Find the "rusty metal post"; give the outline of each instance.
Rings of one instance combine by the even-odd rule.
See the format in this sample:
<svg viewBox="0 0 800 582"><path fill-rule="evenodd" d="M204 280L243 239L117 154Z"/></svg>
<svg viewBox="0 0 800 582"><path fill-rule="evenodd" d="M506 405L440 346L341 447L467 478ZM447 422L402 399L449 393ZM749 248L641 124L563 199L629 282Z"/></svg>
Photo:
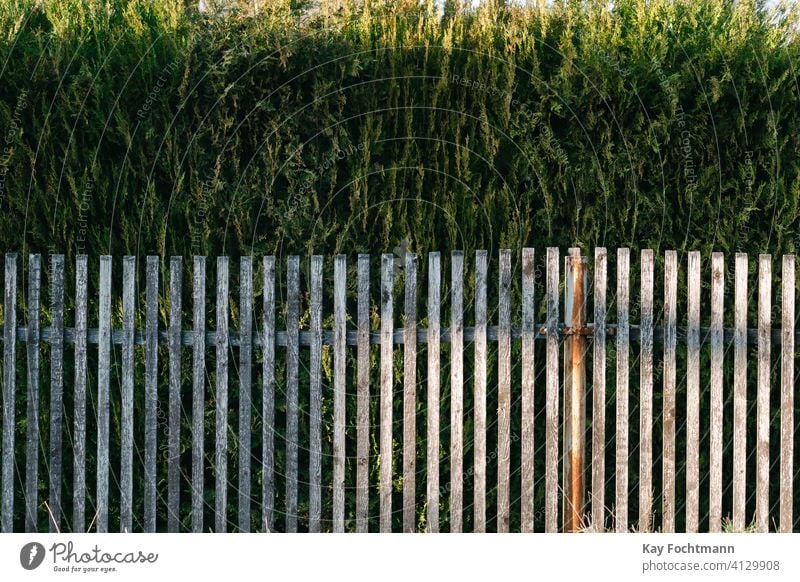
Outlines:
<svg viewBox="0 0 800 582"><path fill-rule="evenodd" d="M564 425L563 480L564 484L563 529L568 532L578 531L582 528L585 504L585 488L584 484L586 408L585 400L586 384L586 334L588 333L586 324L587 268L587 258L581 255L580 248L571 248L565 260L565 303L564 386Z"/></svg>

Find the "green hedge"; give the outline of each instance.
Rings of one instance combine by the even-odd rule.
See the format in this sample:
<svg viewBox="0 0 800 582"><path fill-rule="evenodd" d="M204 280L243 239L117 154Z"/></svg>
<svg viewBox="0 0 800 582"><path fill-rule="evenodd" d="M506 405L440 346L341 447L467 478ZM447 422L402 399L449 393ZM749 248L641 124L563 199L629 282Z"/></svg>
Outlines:
<svg viewBox="0 0 800 582"><path fill-rule="evenodd" d="M5 0L0 8L0 131L4 144L0 230L3 249L100 253L141 253L345 252L386 250L406 239L414 251L578 244L616 246L791 252L798 246L798 40L795 13L780 20L749 2L695 1L616 2L612 12L594 3L565 3L547 11L488 8L438 19L423 9L373 2L361 13L350 7L329 20L277 3L258 19L201 17L173 1L125 0L108 4L91 0L33 2Z"/></svg>

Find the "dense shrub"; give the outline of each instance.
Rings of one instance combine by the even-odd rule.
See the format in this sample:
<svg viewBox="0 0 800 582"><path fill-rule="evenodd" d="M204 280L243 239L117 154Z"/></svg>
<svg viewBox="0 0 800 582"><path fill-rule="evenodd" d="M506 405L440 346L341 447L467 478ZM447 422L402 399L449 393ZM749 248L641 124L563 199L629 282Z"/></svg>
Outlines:
<svg viewBox="0 0 800 582"><path fill-rule="evenodd" d="M600 3L560 3L548 10L485 8L440 18L428 9L374 2L327 17L274 3L259 18L205 18L182 8L178 1L3 2L0 131L6 140L0 222L3 249L168 254L384 250L407 238L412 250L568 244L789 252L798 244L798 140L797 29L791 17L778 20L749 2L616 2L611 12Z"/></svg>

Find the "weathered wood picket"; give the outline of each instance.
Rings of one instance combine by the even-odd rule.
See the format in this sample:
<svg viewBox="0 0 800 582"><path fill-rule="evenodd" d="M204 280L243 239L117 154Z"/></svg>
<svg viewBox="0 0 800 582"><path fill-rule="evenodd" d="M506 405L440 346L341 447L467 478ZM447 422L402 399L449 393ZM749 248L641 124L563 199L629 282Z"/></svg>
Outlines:
<svg viewBox="0 0 800 582"><path fill-rule="evenodd" d="M757 257L757 306L748 314L748 256L737 252L732 267L732 293L726 286L726 257L713 252L705 276L700 252L686 252L683 274L678 252L643 250L637 260L627 249L595 249L590 259L574 248L564 257L553 247L540 256L526 247L519 255L500 249L492 278L489 252L451 253L449 278L443 283L441 254L427 255L427 293L421 298L417 256L381 255L379 277L371 278L371 256L358 255L351 287L346 256L334 256L329 297L324 257L287 257L283 279L276 257L241 257L238 267L238 301L231 298L229 257L216 258L214 330L206 330L206 258L192 258L190 310L183 305L183 259L168 260L169 285L159 280L163 259L147 256L144 268L144 308L140 310L136 257L123 257L118 307L112 257L100 256L95 300L90 298L90 258L79 256L69 279L63 256L51 256L46 273L50 302L42 305L42 257L31 254L25 266L27 288L19 301L20 260L7 253L4 267L1 507L1 531L36 531L46 518L50 531L109 531L111 515L121 531L366 531L373 525L381 531L497 531L654 530L719 531L728 515L732 530L797 531L795 450L795 256L785 255L774 282L771 255ZM24 398L18 384L17 345L24 342ZM755 355L753 399L748 397L748 359ZM779 444L770 446L770 419L779 421ZM379 303L372 306L370 280L379 281ZM779 373L773 375L772 344L779 345ZM398 310L394 294L401 279L405 301ZM377 519L371 523L370 497L377 492ZM755 406L754 430L747 431L750 404ZM40 362L50 362L49 382L43 380ZM726 319L725 296L733 298L733 313ZM184 312L191 313L192 328L183 330ZM213 524L203 517L212 497ZM773 313L773 284L781 293ZM442 425L441 410L449 410L449 425ZM97 449L87 454L87 435ZM213 495L205 487L213 473ZM213 437L213 454L204 448ZM205 364L213 356L214 374Z"/></svg>

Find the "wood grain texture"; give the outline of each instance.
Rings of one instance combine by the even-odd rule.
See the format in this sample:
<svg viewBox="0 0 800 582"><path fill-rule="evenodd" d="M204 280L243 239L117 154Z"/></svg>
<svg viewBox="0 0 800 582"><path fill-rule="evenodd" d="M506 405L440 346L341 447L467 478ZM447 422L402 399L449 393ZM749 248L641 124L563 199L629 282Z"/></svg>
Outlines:
<svg viewBox="0 0 800 582"><path fill-rule="evenodd" d="M509 249L501 249L499 257L498 331L498 441L497 460L498 464L497 503L497 533L507 533L509 529L510 511L510 443L511 421L510 415L511 401L511 299L510 295L511 281L511 254Z"/></svg>
<svg viewBox="0 0 800 582"><path fill-rule="evenodd" d="M109 495L109 477L110 435L109 419L110 411L110 384L111 320L112 256L102 255L100 261L99 300L98 313L99 333L98 356L97 449L97 463L96 518L95 525L97 533L108 533Z"/></svg>
<svg viewBox="0 0 800 582"><path fill-rule="evenodd" d="M122 324L123 342L121 352L121 415L120 492L120 532L133 532L133 463L134 429L134 316L136 309L135 293L136 283L136 257L126 255L123 259L122 304Z"/></svg>
<svg viewBox="0 0 800 582"><path fill-rule="evenodd" d="M145 402L144 417L145 422L144 445L144 533L152 533L156 531L156 485L157 481L156 468L157 464L158 396L158 328L159 306L158 302L159 286L159 266L160 261L158 256L148 256L146 260L146 293L145 332Z"/></svg>
<svg viewBox="0 0 800 582"><path fill-rule="evenodd" d="M87 382L87 330L88 288L87 284L88 270L87 255L80 255L76 258L75 297L74 394L73 415L73 509L72 532L83 533L85 529L86 453L86 404Z"/></svg>
<svg viewBox="0 0 800 582"><path fill-rule="evenodd" d="M688 295L687 334L686 342L687 346L686 427L686 532L691 533L698 531L699 512L699 452L700 430L699 408L700 318L700 253L692 250L688 255L687 277Z"/></svg>
<svg viewBox="0 0 800 582"><path fill-rule="evenodd" d="M640 419L639 434L639 520L637 530L641 532L650 532L652 528L653 498L652 473L653 467L653 303L654 279L654 252L645 248L641 253L640 330L640 381L639 414Z"/></svg>
<svg viewBox="0 0 800 582"><path fill-rule="evenodd" d="M192 532L199 533L203 532L204 516L204 502L203 493L204 471L204 414L205 392L205 334L206 258L201 256L194 256L193 261L193 329L195 333L195 339L193 347L192 378Z"/></svg>
<svg viewBox="0 0 800 582"><path fill-rule="evenodd" d="M180 448L181 438L181 392L182 376L181 363L182 297L183 258L174 255L170 260L170 268L168 348L169 384L167 466L167 532L180 532L180 502L181 480L180 462L181 452Z"/></svg>
<svg viewBox="0 0 800 582"><path fill-rule="evenodd" d="M392 466L393 452L392 448L393 408L393 274L394 255L385 253L381 258L381 328L380 380L381 384L380 393L380 529L381 533L392 531Z"/></svg>
<svg viewBox="0 0 800 582"><path fill-rule="evenodd" d="M664 359L662 429L663 433L662 494L662 532L671 533L675 531L675 480L676 458L675 440L676 416L676 351L677 339L676 335L677 313L677 253L673 251L665 251L664 289Z"/></svg>
<svg viewBox="0 0 800 582"><path fill-rule="evenodd" d="M215 473L215 533L225 533L227 529L227 447L228 417L228 365L229 305L229 264L228 257L218 257L216 267L217 281L216 304L216 370L215 385L216 389L215 400L216 404Z"/></svg>
<svg viewBox="0 0 800 582"><path fill-rule="evenodd" d="M251 474L252 440L251 424L252 420L252 390L253 298L253 259L249 256L240 257L239 297L239 329L240 333L239 354L239 412L238 425L239 433L238 456L238 528L240 532L250 532L251 514Z"/></svg>
<svg viewBox="0 0 800 582"><path fill-rule="evenodd" d="M616 366L616 444L615 497L615 528L617 532L626 532L628 528L628 487L629 435L628 431L629 421L629 324L629 311L630 291L629 287L630 261L630 251L626 248L619 248L617 254L617 312L618 326L616 340L617 361Z"/></svg>
<svg viewBox="0 0 800 582"><path fill-rule="evenodd" d="M346 255L336 255L334 263L334 337L333 360L334 365L333 380L333 398L334 418L333 441L333 532L338 533L344 532L345 498L345 472L346 452L345 447L346 425L346 327L347 317L346 310L347 274Z"/></svg>
<svg viewBox="0 0 800 582"><path fill-rule="evenodd" d="M417 344L416 340L417 330L417 256L407 253L404 259L405 285L404 359L403 427L403 532L416 532L416 505L415 501L416 483L416 418L417 396L416 392L417 372Z"/></svg>
<svg viewBox="0 0 800 582"><path fill-rule="evenodd" d="M558 505L559 497L558 468L559 399L559 333L558 329L559 313L559 251L557 247L547 247L547 271L546 275L547 313L546 332L547 336L546 355L546 416L545 471L545 532L556 532L558 528Z"/></svg>
<svg viewBox="0 0 800 582"><path fill-rule="evenodd" d="M534 530L534 514L535 452L534 429L535 407L534 393L535 370L534 361L535 319L535 279L534 248L522 248L522 314L521 361L522 365L521 380L521 406L522 412L521 431L521 532L531 534Z"/></svg>
<svg viewBox="0 0 800 582"><path fill-rule="evenodd" d="M709 493L709 532L721 532L722 518L722 466L723 444L723 370L724 260L722 253L712 253L711 278L711 326L710 337L711 347L710 396L710 447L709 456L710 462Z"/></svg>
<svg viewBox="0 0 800 582"><path fill-rule="evenodd" d="M758 317L758 352L756 430L757 435L756 450L756 531L764 533L769 531L769 488L770 440L769 430L770 416L770 388L771 328L771 282L772 278L771 255L761 254L759 258Z"/></svg>
<svg viewBox="0 0 800 582"><path fill-rule="evenodd" d="M320 529L322 506L322 436L321 432L322 380L321 360L322 348L322 279L323 257L315 254L311 257L310 272L310 328L312 339L310 350L310 365L309 432L310 436L309 457L309 532L318 533Z"/></svg>
<svg viewBox="0 0 800 582"><path fill-rule="evenodd" d="M475 304L474 366L474 485L474 531L481 533L486 532L486 474L487 452L486 436L487 416L487 296L488 274L488 252L479 249L476 253Z"/></svg>
<svg viewBox="0 0 800 582"><path fill-rule="evenodd" d="M63 452L62 448L63 434L63 412L64 332L64 255L53 255L51 259L50 302L51 309L50 372L49 471L49 504L50 510L49 529L50 533L61 531L62 519L62 486Z"/></svg>
<svg viewBox="0 0 800 582"><path fill-rule="evenodd" d="M25 510L25 532L37 531L38 488L39 474L39 448L40 434L39 419L40 415L39 372L41 286L41 254L29 254L28 270L27 319L26 365L27 377L26 423Z"/></svg>
<svg viewBox="0 0 800 582"><path fill-rule="evenodd" d="M271 532L275 530L275 493L274 489L275 479L275 340L276 333L275 318L275 271L276 261L274 256L265 256L263 260L263 304L261 341L262 351L262 455L262 531Z"/></svg>
<svg viewBox="0 0 800 582"><path fill-rule="evenodd" d="M607 284L607 249L603 247L595 248L594 271L594 309L593 362L592 413L592 472L591 511L593 528L605 532L605 458L606 442L605 429L606 417L605 413L606 401L606 350Z"/></svg>
<svg viewBox="0 0 800 582"><path fill-rule="evenodd" d="M439 437L440 423L440 304L441 282L441 261L439 252L431 252L428 256L428 350L427 375L427 531L434 533L439 532L439 457L440 441Z"/></svg>
<svg viewBox="0 0 800 582"><path fill-rule="evenodd" d="M452 251L451 258L451 349L450 374L450 409L451 413L450 424L450 532L461 533L463 529L463 414L463 298L464 255L463 251Z"/></svg>
<svg viewBox="0 0 800 582"><path fill-rule="evenodd" d="M794 469L793 465L794 447L794 359L795 307L795 255L784 255L782 259L781 362L781 402L780 425L780 492L779 497L780 515L779 532L791 533L793 526L793 483Z"/></svg>
<svg viewBox="0 0 800 582"><path fill-rule="evenodd" d="M14 450L15 446L16 354L16 343L15 339L16 327L17 261L17 253L7 253L5 257L4 302L4 354L3 379L2 482L0 486L2 490L2 514L0 518L2 533L13 533L14 484Z"/></svg>
<svg viewBox="0 0 800 582"><path fill-rule="evenodd" d="M734 531L740 532L745 530L746 484L746 464L747 452L746 447L747 407L748 403L747 390L747 345L748 341L747 324L748 255L744 253L737 253L735 257L735 278L734 345L733 396L733 514L732 519Z"/></svg>
<svg viewBox="0 0 800 582"><path fill-rule="evenodd" d="M289 256L287 263L287 284L288 288L286 324L287 328L286 397L286 504L285 527L287 532L296 532L298 524L298 451L299 443L298 424L299 420L298 401L299 343L299 299L300 287L299 256Z"/></svg>
<svg viewBox="0 0 800 582"><path fill-rule="evenodd" d="M357 357L357 409L356 413L357 435L356 498L356 532L363 533L368 532L369 474L370 397L370 345L369 341L370 323L369 317L370 301L370 257L366 254L359 254L357 266L357 332L358 336Z"/></svg>

